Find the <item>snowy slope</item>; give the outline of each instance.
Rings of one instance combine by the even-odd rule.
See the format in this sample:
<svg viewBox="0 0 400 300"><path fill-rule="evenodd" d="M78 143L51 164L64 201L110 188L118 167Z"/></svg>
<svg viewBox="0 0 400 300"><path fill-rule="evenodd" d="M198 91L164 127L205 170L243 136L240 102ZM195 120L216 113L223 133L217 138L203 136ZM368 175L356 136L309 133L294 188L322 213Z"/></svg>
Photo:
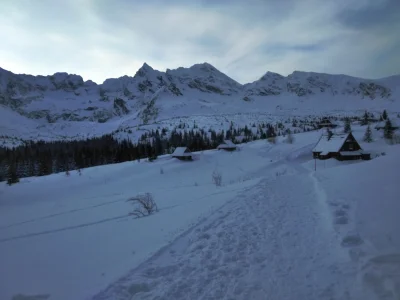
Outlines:
<svg viewBox="0 0 400 300"><path fill-rule="evenodd" d="M0 185L0 256L2 260L0 271L0 299L10 299L18 294L27 296L42 295L44 299L254 299L294 299L398 299L400 279L400 239L397 232L400 225L397 213L399 209L398 194L399 146L389 146L380 138L381 133L374 130L374 143L361 145L364 149L373 153L371 161L339 162L334 160L318 161L315 173L311 152L321 132L296 134L294 144L288 144L279 139L276 145L261 141L241 145L241 150L231 153L215 150L196 153L194 162L183 162L164 156L153 162L131 162L85 169L80 177L75 171L68 177L62 174L22 179L22 183L12 186ZM134 220L128 213L132 208L127 199L141 192L152 192L161 211L149 217ZM215 187L210 176L215 169L222 174L223 186ZM353 126L355 137L360 138L366 128ZM374 158L383 152L387 155Z"/></svg>
<svg viewBox="0 0 400 300"><path fill-rule="evenodd" d="M274 116L289 116L314 115L338 113L359 113L367 110L380 113L384 108L393 113L400 112L399 95L400 75L377 80L370 80L341 75L334 75L295 71L287 77L274 73L268 72L257 81L242 85L222 73L208 63L203 63L187 68L180 68L163 72L155 70L145 63L133 77L127 76L105 80L101 85L90 81L84 82L80 76L61 72L50 76L37 76L14 74L0 68L0 136L12 134L13 138L32 139L42 138L47 139L76 138L109 133L122 128L121 124L125 122L134 127L144 124L153 124L163 120L179 117L192 117L194 121L200 117L219 116L228 117L237 114L268 114ZM95 133L91 130L97 123L100 129ZM18 114L10 117L10 109ZM17 121L10 123L10 118Z"/></svg>

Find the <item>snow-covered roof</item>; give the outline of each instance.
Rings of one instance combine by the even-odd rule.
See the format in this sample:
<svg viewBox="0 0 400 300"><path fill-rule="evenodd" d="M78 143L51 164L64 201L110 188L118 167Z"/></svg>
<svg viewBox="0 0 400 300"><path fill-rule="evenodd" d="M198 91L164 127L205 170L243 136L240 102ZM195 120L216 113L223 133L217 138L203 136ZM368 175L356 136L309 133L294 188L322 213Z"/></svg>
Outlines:
<svg viewBox="0 0 400 300"><path fill-rule="evenodd" d="M333 152L338 152L343 145L347 138L349 134L334 134L328 141L328 137L325 133L324 136L323 134L315 147L314 146L313 152L322 152L326 153Z"/></svg>
<svg viewBox="0 0 400 300"><path fill-rule="evenodd" d="M224 142L220 144L217 148L220 149L232 148L236 148L236 145L230 140L224 140Z"/></svg>
<svg viewBox="0 0 400 300"><path fill-rule="evenodd" d="M191 156L191 152L187 153L184 152L188 150L188 148L186 147L177 147L173 153L172 156Z"/></svg>

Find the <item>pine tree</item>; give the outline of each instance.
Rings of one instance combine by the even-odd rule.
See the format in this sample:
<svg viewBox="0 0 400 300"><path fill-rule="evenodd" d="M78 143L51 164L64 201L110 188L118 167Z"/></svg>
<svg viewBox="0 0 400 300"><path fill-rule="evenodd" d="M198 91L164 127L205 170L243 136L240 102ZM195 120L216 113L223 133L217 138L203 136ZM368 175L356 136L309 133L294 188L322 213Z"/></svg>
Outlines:
<svg viewBox="0 0 400 300"><path fill-rule="evenodd" d="M363 116L361 121L361 125L363 125L363 126L368 124L369 122L369 116L366 110Z"/></svg>
<svg viewBox="0 0 400 300"><path fill-rule="evenodd" d="M19 182L19 179L16 170L17 169L16 166L15 162L10 162L8 169L7 176L7 184L10 185L14 184Z"/></svg>
<svg viewBox="0 0 400 300"><path fill-rule="evenodd" d="M387 112L385 109L382 114L382 118L383 120L387 120L388 117Z"/></svg>
<svg viewBox="0 0 400 300"><path fill-rule="evenodd" d="M351 125L350 118L346 118L345 120L344 127L344 132L347 133L351 132Z"/></svg>
<svg viewBox="0 0 400 300"><path fill-rule="evenodd" d="M365 142L369 143L373 141L372 136L372 132L370 126L371 125L368 125L363 139Z"/></svg>
<svg viewBox="0 0 400 300"><path fill-rule="evenodd" d="M391 119L387 119L385 123L384 130L384 138L390 140L393 138L393 129L392 124L390 120Z"/></svg>

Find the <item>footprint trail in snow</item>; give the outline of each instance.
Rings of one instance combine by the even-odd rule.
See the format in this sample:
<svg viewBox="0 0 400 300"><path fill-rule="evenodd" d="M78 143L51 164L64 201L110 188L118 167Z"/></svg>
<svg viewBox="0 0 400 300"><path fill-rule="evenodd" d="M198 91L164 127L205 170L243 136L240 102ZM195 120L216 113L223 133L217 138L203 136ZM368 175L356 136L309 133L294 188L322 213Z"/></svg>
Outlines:
<svg viewBox="0 0 400 300"><path fill-rule="evenodd" d="M327 226L325 206L320 203L321 192L315 189L314 179L305 174L294 176L284 176L273 179L264 179L254 187L243 191L239 196L221 208L203 222L195 227L126 276L113 284L93 298L97 300L104 299L254 299L308 299L353 299L351 291L352 281L355 277L347 253L335 237L333 226Z"/></svg>

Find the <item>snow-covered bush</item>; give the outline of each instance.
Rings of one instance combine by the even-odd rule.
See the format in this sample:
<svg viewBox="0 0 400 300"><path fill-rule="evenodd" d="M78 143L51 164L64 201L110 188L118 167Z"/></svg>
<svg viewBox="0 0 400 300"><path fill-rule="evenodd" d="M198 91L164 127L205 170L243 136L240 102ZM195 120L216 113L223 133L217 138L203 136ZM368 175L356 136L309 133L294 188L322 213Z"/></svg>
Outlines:
<svg viewBox="0 0 400 300"><path fill-rule="evenodd" d="M144 193L146 194L138 195L127 200L133 203L134 207L133 211L129 214L138 218L150 215L158 211L158 208L156 203L151 193Z"/></svg>
<svg viewBox="0 0 400 300"><path fill-rule="evenodd" d="M218 187L222 185L222 174L215 170L212 174L212 180L214 184Z"/></svg>

